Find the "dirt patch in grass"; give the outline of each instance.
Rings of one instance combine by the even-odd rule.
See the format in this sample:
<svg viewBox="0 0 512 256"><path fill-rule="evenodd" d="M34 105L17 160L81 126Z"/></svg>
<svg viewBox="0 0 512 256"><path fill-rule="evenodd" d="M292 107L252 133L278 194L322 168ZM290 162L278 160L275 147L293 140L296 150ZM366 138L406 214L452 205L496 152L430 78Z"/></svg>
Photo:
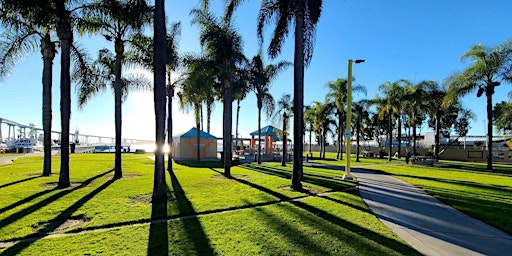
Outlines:
<svg viewBox="0 0 512 256"><path fill-rule="evenodd" d="M152 194L151 193L139 195L129 197L129 203L132 204L140 203L145 204L151 204L152 200ZM174 196L173 197L169 191L167 196L168 200L168 203L173 203L177 202L177 200Z"/></svg>
<svg viewBox="0 0 512 256"><path fill-rule="evenodd" d="M136 178L142 176L142 174L128 173L123 173L122 179L126 178ZM106 179L111 180L114 176L114 174L108 174L103 177Z"/></svg>
<svg viewBox="0 0 512 256"><path fill-rule="evenodd" d="M302 192L309 194L319 194L325 192L325 191L315 188L307 186L303 186L303 190ZM285 185L278 187L279 189L287 191L295 191L288 185Z"/></svg>
<svg viewBox="0 0 512 256"><path fill-rule="evenodd" d="M83 214L80 215L74 216L64 221L60 220L58 220L50 222L40 222L37 226L33 227L33 232L36 233L47 233L52 232L57 233L61 233L72 228L83 225L91 220L92 219Z"/></svg>
<svg viewBox="0 0 512 256"><path fill-rule="evenodd" d="M227 178L222 174L214 174L216 175L212 175L211 178L216 179L229 179ZM234 174L236 175L232 175L232 177L240 179L245 179L243 180L247 179L248 175Z"/></svg>
<svg viewBox="0 0 512 256"><path fill-rule="evenodd" d="M45 183L38 185L41 187L47 189L52 189L58 186L58 182L47 182L49 183ZM69 187L68 187L62 190L66 190L75 188L80 186L83 184L80 182L71 182Z"/></svg>

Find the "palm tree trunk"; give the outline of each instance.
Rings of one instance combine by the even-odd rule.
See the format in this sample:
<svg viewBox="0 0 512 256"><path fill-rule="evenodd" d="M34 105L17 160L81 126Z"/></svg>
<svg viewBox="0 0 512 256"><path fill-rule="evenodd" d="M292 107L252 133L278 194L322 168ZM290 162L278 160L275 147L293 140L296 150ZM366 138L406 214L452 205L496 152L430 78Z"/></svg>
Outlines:
<svg viewBox="0 0 512 256"><path fill-rule="evenodd" d="M200 112L200 126L201 130L204 130L203 114L203 108L201 105Z"/></svg>
<svg viewBox="0 0 512 256"><path fill-rule="evenodd" d="M60 90L60 102L61 126L61 162L58 187L61 188L65 188L70 186L69 166L69 133L71 109L71 95L70 60L70 48L73 41L73 35L71 27L71 20L69 12L65 7L65 0L61 0L56 3L57 10L59 17L57 28L57 33L60 40L61 54Z"/></svg>
<svg viewBox="0 0 512 256"><path fill-rule="evenodd" d="M51 41L49 33L47 33L44 38L41 39L41 52L43 56L44 65L43 68L43 76L42 80L43 86L43 100L42 98L43 106L43 125L44 137L43 141L44 147L44 155L43 176L51 176L51 147L52 143L51 140L52 106L52 78L53 60L55 56L56 51L55 46Z"/></svg>
<svg viewBox="0 0 512 256"><path fill-rule="evenodd" d="M202 109L202 106L198 104L198 105L195 106L195 110L196 128L196 143L197 147L196 152L197 161L199 164L200 160L200 120L200 113Z"/></svg>
<svg viewBox="0 0 512 256"><path fill-rule="evenodd" d="M154 50L153 62L154 70L154 94L155 116L156 129L155 131L156 143L155 160L154 179L152 199L152 204L157 204L166 201L166 192L165 171L163 149L165 141L165 104L166 100L165 75L165 42L166 34L165 21L164 0L155 0L154 19L154 40L153 44ZM172 113L169 113L169 117L172 118Z"/></svg>
<svg viewBox="0 0 512 256"><path fill-rule="evenodd" d="M207 107L206 105L207 109L207 132L210 133L210 123L212 111L212 104L214 103L208 102L207 103Z"/></svg>
<svg viewBox="0 0 512 256"><path fill-rule="evenodd" d="M281 161L281 165L284 166L286 166L287 148L287 138L286 133L287 121L287 117L285 113L283 116L283 125L282 129L283 133L283 138L282 142L283 146L283 153Z"/></svg>
<svg viewBox="0 0 512 256"><path fill-rule="evenodd" d="M398 153L397 151L398 155L399 160L401 157L401 147L402 135L401 122L401 118L399 114L398 119L398 124L397 128L398 136L398 148L397 146Z"/></svg>
<svg viewBox="0 0 512 256"><path fill-rule="evenodd" d="M440 134L439 136L440 130L440 120L441 116L439 112L435 114L435 132L434 136L435 140L434 151L434 157L436 161L439 159L439 140Z"/></svg>
<svg viewBox="0 0 512 256"><path fill-rule="evenodd" d="M238 150L238 136L239 120L240 104L240 99L237 99L237 106L236 121L236 125L235 138L236 136L235 142L236 146L236 150Z"/></svg>
<svg viewBox="0 0 512 256"><path fill-rule="evenodd" d="M487 108L487 137L486 146L488 151L487 158L487 170L492 170L493 168L493 157L492 153L493 149L492 145L493 131L492 116L493 112L492 107L492 93L490 92L486 92Z"/></svg>
<svg viewBox="0 0 512 256"><path fill-rule="evenodd" d="M360 123L361 121L359 117L363 113L358 113L358 115L356 123L356 162L360 162L359 156L360 152L360 145L359 147L360 139Z"/></svg>
<svg viewBox="0 0 512 256"><path fill-rule="evenodd" d="M174 88L171 84L171 74L169 71L166 76L167 78L167 126L168 146L169 150L168 157L168 162L167 169L168 171L172 171L172 161L173 153L172 146L173 140L172 136L173 132L172 107L172 102L174 94Z"/></svg>
<svg viewBox="0 0 512 256"><path fill-rule="evenodd" d="M223 130L224 131L223 138L224 163L224 176L230 178L231 174L232 146L232 103L233 95L231 85L231 79L225 79L224 84L224 98L223 111L224 115Z"/></svg>
<svg viewBox="0 0 512 256"><path fill-rule="evenodd" d="M262 103L261 99L256 99L258 100L257 105L258 103L258 142L257 159L257 163L260 164L261 164L261 139L260 141L261 135L261 113Z"/></svg>
<svg viewBox="0 0 512 256"><path fill-rule="evenodd" d="M342 116L341 111L338 111L338 136L337 140L338 144L337 151L337 159L343 160L342 159L343 147L342 142L343 144L343 120Z"/></svg>
<svg viewBox="0 0 512 256"><path fill-rule="evenodd" d="M302 136L303 122L304 83L304 13L305 5L304 1L298 1L295 11L295 38L294 61L294 97L293 101L294 117L294 130L293 139L294 143L293 166L291 181L291 188L295 190L302 190L302 186L301 182L303 174L302 158L303 144L301 140Z"/></svg>
<svg viewBox="0 0 512 256"><path fill-rule="evenodd" d="M416 128L416 120L415 116L416 116L414 112L413 113L413 122L414 120L412 129L413 131L413 156L415 156L417 152L416 151L416 141L417 137Z"/></svg>
<svg viewBox="0 0 512 256"><path fill-rule="evenodd" d="M311 145L312 141L312 130L313 128L311 123L310 127L309 140L309 154L311 158L312 156L312 143Z"/></svg>
<svg viewBox="0 0 512 256"><path fill-rule="evenodd" d="M389 114L388 125L388 136L389 146L388 161L391 161L392 159L392 129L392 115L390 110Z"/></svg>
<svg viewBox="0 0 512 256"><path fill-rule="evenodd" d="M121 78L122 72L122 60L124 52L124 43L120 40L116 39L115 46L116 55L115 70L115 82L114 86L115 108L115 164L114 168L115 170L113 179L118 179L122 178L122 166L121 153L122 147L121 143L122 137L122 106L121 108L122 100L122 82Z"/></svg>

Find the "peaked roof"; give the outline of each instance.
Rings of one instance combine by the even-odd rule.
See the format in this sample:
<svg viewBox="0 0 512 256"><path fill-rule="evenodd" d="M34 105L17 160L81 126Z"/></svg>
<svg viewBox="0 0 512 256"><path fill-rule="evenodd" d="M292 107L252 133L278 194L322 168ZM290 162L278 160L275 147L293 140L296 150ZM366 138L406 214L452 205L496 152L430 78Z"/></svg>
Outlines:
<svg viewBox="0 0 512 256"><path fill-rule="evenodd" d="M281 140L278 135L278 134L281 135L282 134L282 130L276 128L270 125L267 126L262 128L261 128L260 132L261 136L267 136L265 135L273 136L273 141L279 141ZM258 135L258 131L257 130L249 134L252 136L256 136Z"/></svg>
<svg viewBox="0 0 512 256"><path fill-rule="evenodd" d="M174 136L176 138L196 138L197 134L197 129L194 127L188 131ZM214 135L208 133L201 130L200 131L200 138L207 139L217 139L217 137L213 136Z"/></svg>

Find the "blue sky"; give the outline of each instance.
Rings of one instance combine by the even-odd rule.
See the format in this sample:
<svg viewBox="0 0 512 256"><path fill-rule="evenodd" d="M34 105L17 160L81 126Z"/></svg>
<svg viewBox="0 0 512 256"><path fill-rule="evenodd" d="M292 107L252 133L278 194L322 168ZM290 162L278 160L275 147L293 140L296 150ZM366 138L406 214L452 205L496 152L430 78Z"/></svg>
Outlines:
<svg viewBox="0 0 512 256"><path fill-rule="evenodd" d="M379 94L378 86L387 81L394 81L404 78L416 83L425 80L433 80L441 82L453 72L462 69L470 63L459 62L460 56L475 44L481 43L494 46L512 37L509 15L512 11L512 2L505 0L478 1L406 0L324 0L322 15L318 23L313 58L305 73L305 105L315 101L323 101L328 91L325 87L326 82L347 76L347 59L366 59L365 63L354 65L353 72L357 84L364 85L368 91L368 96L356 95L354 99L371 98ZM12 75L0 81L0 117L26 124L33 123L42 128L41 84L42 62L39 52L35 52L22 60ZM72 97L71 130L79 129L81 133L108 136L114 136L114 99L111 91L107 91L92 99L81 111L77 107L76 93ZM137 92L131 94L123 106L123 138L154 139L154 111L151 92ZM199 28L190 23L189 11L198 5L199 0L166 1L166 14L169 21L182 21L181 53L200 53L200 48L198 40ZM261 1L250 0L243 3L235 13L235 22L243 38L245 54L250 58L257 53L256 20ZM471 110L478 116L471 124L470 135L485 135L485 99L476 97L476 92L463 98L463 105ZM242 103L239 132L244 138L257 129L255 94L250 94ZM273 84L271 91L277 100L283 93L293 93L293 68L289 67ZM59 95L59 54L54 63L53 116L53 130L60 130ZM174 134L185 131L194 126L193 112L185 113L174 106ZM112 49L114 45L100 37L81 37L75 39L86 47L92 56L96 56L99 49L105 47ZM291 31L281 55L275 60L265 59L268 64L281 60L293 61L293 31ZM222 105L217 103L212 122L212 134L222 136ZM507 99L507 93L512 91L512 86L504 83L496 89L494 103ZM212 7L217 13L221 13L222 0L213 0ZM431 131L424 124L420 133ZM263 118L263 125L274 123ZM268 46L269 39L267 35L264 46ZM235 114L233 120L233 133L235 130ZM273 26L269 26L266 31L270 32ZM4 126L4 138L7 132Z"/></svg>

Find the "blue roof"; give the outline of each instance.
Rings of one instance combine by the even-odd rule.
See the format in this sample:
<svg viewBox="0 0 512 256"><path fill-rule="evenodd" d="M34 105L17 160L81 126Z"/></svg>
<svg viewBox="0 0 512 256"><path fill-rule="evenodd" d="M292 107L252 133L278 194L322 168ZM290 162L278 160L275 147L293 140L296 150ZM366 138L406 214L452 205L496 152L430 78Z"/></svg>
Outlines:
<svg viewBox="0 0 512 256"><path fill-rule="evenodd" d="M281 134L282 132L281 130L274 127L270 125L267 126L262 128L261 128L260 132L261 136L265 136L268 135L273 136L273 141L279 141L281 140L278 135L278 133ZM256 136L258 135L258 131L255 131L249 134L252 136Z"/></svg>
<svg viewBox="0 0 512 256"><path fill-rule="evenodd" d="M188 131L181 134L174 135L176 136L174 137L181 138L196 138L197 134L196 133L197 131L195 127L193 127ZM214 135L208 133L201 130L200 131L200 138L207 139L217 139L217 137L213 136Z"/></svg>

